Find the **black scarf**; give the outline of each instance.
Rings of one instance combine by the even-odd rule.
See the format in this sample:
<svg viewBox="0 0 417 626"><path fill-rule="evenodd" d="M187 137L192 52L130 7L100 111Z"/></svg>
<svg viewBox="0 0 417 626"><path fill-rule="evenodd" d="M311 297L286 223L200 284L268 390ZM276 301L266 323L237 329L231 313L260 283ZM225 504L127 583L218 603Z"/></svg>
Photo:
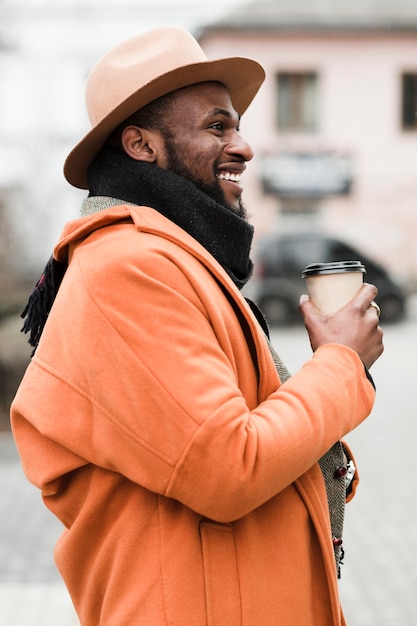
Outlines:
<svg viewBox="0 0 417 626"><path fill-rule="evenodd" d="M227 272L238 287L242 288L250 278L252 271L252 263L249 256L253 235L253 226L227 208L219 204L189 181L171 171L165 170L151 163L133 160L126 153L110 148L104 148L89 168L88 175L88 184L91 196L109 196L139 205L150 206L179 226L205 247Z"/></svg>
<svg viewBox="0 0 417 626"><path fill-rule="evenodd" d="M216 202L192 183L172 172L160 168L153 164L133 160L123 152L112 148L103 148L92 164L88 172L89 196L106 196L116 198L126 202L152 207L184 230L206 248L225 270L239 289L245 285L252 273L253 265L249 256L253 235L253 226L230 210ZM68 265L50 258L22 314L22 318L26 318L22 330L26 333L30 332L29 343L36 349L47 318Z"/></svg>

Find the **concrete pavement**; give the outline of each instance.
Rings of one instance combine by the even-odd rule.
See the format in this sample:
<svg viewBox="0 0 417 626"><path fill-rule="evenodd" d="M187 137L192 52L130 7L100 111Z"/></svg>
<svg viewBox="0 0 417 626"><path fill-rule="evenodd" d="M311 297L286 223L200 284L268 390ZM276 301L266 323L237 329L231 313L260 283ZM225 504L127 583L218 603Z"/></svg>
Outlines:
<svg viewBox="0 0 417 626"><path fill-rule="evenodd" d="M39 492L24 477L11 435L7 433L0 433L0 626L75 626L80 625L67 592L53 563L53 546L61 531L61 526L42 503Z"/></svg>

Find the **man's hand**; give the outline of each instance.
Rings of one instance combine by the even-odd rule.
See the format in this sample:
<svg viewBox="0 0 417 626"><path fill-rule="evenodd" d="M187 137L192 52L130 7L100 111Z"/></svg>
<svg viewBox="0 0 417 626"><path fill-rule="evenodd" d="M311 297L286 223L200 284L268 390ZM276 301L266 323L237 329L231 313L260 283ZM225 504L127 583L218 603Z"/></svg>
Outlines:
<svg viewBox="0 0 417 626"><path fill-rule="evenodd" d="M314 352L321 346L328 343L337 343L347 346L356 351L366 367L370 368L383 352L383 334L379 324L378 314L376 308L370 304L377 295L377 288L373 285L365 283L355 298L336 313L329 315L323 315L314 305L308 297L302 297L300 301L300 310L304 318L304 323L310 338L311 346Z"/></svg>

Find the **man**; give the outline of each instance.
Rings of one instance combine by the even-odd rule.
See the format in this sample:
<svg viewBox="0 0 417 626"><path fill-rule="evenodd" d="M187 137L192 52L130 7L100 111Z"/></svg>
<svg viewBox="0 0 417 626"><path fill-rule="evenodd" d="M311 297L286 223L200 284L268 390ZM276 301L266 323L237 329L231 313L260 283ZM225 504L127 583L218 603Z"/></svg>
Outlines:
<svg viewBox="0 0 417 626"><path fill-rule="evenodd" d="M375 395L368 370L383 351L381 330L373 303L377 288L365 284L354 301L329 318L321 315L307 298L300 306L315 356L289 379L269 344L266 325L255 305L245 300L240 290L251 275L250 247L253 233L241 201L241 177L253 151L239 134L239 120L263 81L263 70L255 61L239 58L208 61L191 35L177 28L162 28L129 40L108 53L92 71L87 82L87 104L93 128L71 152L63 169L70 184L89 190L81 218L68 224L29 304L25 327L36 350L12 406L12 426L25 472L65 528L55 550L56 563L69 590L83 626L179 625L184 626L321 626L344 624L337 588L337 574L342 554L341 530L345 499L353 496L358 477L346 482L350 452L338 442L369 415Z"/></svg>

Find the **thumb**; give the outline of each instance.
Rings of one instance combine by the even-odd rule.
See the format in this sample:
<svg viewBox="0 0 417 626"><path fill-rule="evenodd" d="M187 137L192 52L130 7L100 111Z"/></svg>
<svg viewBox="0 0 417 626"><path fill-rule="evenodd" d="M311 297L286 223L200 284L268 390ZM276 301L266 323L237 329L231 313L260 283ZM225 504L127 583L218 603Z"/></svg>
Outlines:
<svg viewBox="0 0 417 626"><path fill-rule="evenodd" d="M312 301L308 295L302 293L299 300L299 309L303 316L308 313L309 317L321 315L317 308Z"/></svg>

